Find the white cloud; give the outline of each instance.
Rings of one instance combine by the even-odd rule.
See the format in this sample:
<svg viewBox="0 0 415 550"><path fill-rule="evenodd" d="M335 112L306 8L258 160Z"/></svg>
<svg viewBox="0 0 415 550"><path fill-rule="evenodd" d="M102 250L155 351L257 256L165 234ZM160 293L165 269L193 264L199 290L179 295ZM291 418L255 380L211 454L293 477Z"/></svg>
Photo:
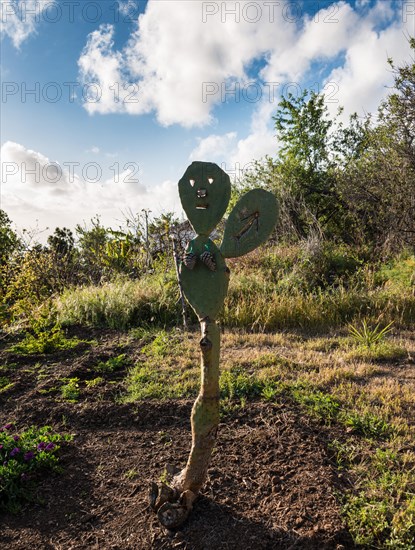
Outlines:
<svg viewBox="0 0 415 550"><path fill-rule="evenodd" d="M139 6L136 4L138 3L133 0L118 0L118 9L121 14L125 17L125 21L127 21L133 18L138 11Z"/></svg>
<svg viewBox="0 0 415 550"><path fill-rule="evenodd" d="M401 4L402 11L393 11L391 1L379 1L360 18L350 5L342 1L318 12L313 18L307 18L298 33L297 40L286 44L285 50L275 48L261 72L263 82L275 83L277 93L273 95L264 94L262 100L253 111L249 136L232 139L234 146L228 153L225 164L230 172L249 166L253 159L258 159L268 154L274 156L279 147L272 121L284 83L297 83L291 89L301 91L300 83L316 59L328 63L343 53L342 64L333 69L323 84L330 115L336 115L339 106L344 106L343 120L355 111L361 115L365 112L375 112L379 103L388 93L387 85L392 85L393 75L388 69L387 58L392 57L397 65L410 59L410 48L405 36L413 35L415 24L414 10L405 10L405 4ZM225 136L213 134L198 144L197 151L203 144L220 143ZM380 32L378 26L384 27Z"/></svg>
<svg viewBox="0 0 415 550"><path fill-rule="evenodd" d="M340 105L344 105L344 120L353 112L375 111L393 78L387 67L387 57L391 56L398 62L408 58L409 47L404 35L412 35L415 22L410 0L399 4L388 0L379 0L374 4L361 0L357 7L341 0L322 9L312 16L305 15L289 23L283 4L275 11L273 20L263 7L261 17L255 24L243 17L243 9L250 2L239 2L240 22L236 21L227 4L216 2L161 1L150 0L124 48L117 51L114 47L114 27L102 26L90 35L79 62L83 82L97 82L102 90L100 101L84 105L90 113L124 112L137 115L154 112L162 125L179 124L188 127L213 123L214 106L229 99L225 92L235 86L243 87L254 80L265 92L252 111L250 131L246 136L232 131L222 134L215 133L198 140L190 155L190 160L198 159L215 161L231 173L250 165L254 159L275 154L278 149L272 118L286 84L293 83L300 92L304 82L321 81L321 74L311 74L315 67L333 67L323 84L330 112L334 115ZM252 64L260 58L264 62L259 74L252 76ZM187 12L184 18L181 8Z"/></svg>
<svg viewBox="0 0 415 550"><path fill-rule="evenodd" d="M254 60L277 45L292 41L294 27L284 23L281 13L275 22L271 22L265 13L257 25L242 18L239 23L231 17L223 24L220 15L203 19L203 10L207 3L182 0L167 1L149 0L145 13L138 18L137 26L124 49L118 52L114 48L114 28L110 25L104 25L89 35L87 43L78 62L83 83L97 82L102 93L99 101L86 103L85 107L89 113L126 112L132 114L142 114L155 111L159 122L164 125L177 123L187 127L212 123L211 107L222 101L222 88L231 79L243 84L248 81L247 69Z"/></svg>
<svg viewBox="0 0 415 550"><path fill-rule="evenodd" d="M99 154L100 152L100 148L96 146L92 146L91 149L87 149L86 152L88 153Z"/></svg>
<svg viewBox="0 0 415 550"><path fill-rule="evenodd" d="M190 154L189 159L190 161L197 160L204 160L209 159L210 162L215 162L219 164L227 159L235 144L236 136L237 136L236 132L230 132L223 135L218 135L212 134L205 138L198 138L198 144L194 150Z"/></svg>
<svg viewBox="0 0 415 550"><path fill-rule="evenodd" d="M6 35L11 39L14 46L19 49L22 43L31 35L36 33L36 29L44 14L45 10L51 9L56 0L1 0L1 13L0 24L2 37Z"/></svg>
<svg viewBox="0 0 415 550"><path fill-rule="evenodd" d="M329 105L332 115L340 104L344 108L344 119L351 113L356 112L360 115L370 112L375 113L381 100L387 96L393 83L393 75L387 62L388 58L392 58L397 66L410 59L411 51L406 36L410 35L409 28L415 29L415 17L412 17L412 22L406 26L397 21L378 33L370 27L369 22L354 39L347 49L345 56L345 62L343 66L334 68L326 81L335 83L337 87L335 98L338 102Z"/></svg>
<svg viewBox="0 0 415 550"><path fill-rule="evenodd" d="M2 184L1 207L20 228L36 227L36 221L51 228L58 226L74 227L78 223L90 220L95 214L99 214L104 224L115 226L117 220L122 220L122 213L130 209L134 212L138 212L143 208L150 208L156 217L163 212L173 211L180 215L181 210L177 187L177 182L165 181L155 185L143 185L131 170L127 170L115 177L102 181L86 181L67 166L51 161L47 156L26 148L22 145L8 141L1 147L2 167ZM95 178L91 173L90 177Z"/></svg>

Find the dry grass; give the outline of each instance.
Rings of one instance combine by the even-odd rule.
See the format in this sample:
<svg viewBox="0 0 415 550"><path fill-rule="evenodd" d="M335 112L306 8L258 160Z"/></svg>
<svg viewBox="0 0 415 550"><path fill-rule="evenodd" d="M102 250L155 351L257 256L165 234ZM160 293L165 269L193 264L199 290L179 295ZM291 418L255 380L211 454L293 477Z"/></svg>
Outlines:
<svg viewBox="0 0 415 550"><path fill-rule="evenodd" d="M410 549L415 532L414 500L415 495L415 340L410 332L399 332L395 329L379 347L397 351L394 357L391 351L387 359L374 347L366 357L360 347L346 334L333 333L326 337L316 337L294 333L247 334L241 331L226 331L222 337L221 373L222 414L226 415L239 408L247 406L248 399L262 399L272 402L295 401L307 415L313 416L331 432L329 450L338 468L347 470L352 485L348 494L342 496L345 518L356 542L365 547ZM142 356L126 383L126 399L130 401L135 399L193 396L197 394L199 382L198 332L181 335L178 331L174 333L167 352L165 346L170 334L163 331L144 347Z"/></svg>

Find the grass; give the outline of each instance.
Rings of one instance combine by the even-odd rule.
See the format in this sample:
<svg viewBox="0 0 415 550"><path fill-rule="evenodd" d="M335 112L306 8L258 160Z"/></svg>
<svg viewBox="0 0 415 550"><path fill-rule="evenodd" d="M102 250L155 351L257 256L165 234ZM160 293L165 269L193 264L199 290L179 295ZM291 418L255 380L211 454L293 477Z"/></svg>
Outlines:
<svg viewBox="0 0 415 550"><path fill-rule="evenodd" d="M329 437L328 450L337 469L346 471L353 484L341 497L344 518L356 543L368 548L410 549L414 537L415 453L415 428L412 421L415 410L415 386L403 372L395 373L395 361L415 355L415 343L402 335L386 336L384 341L370 348L367 355L362 354L363 348L344 331L338 335L313 337L290 333L248 334L237 331L227 332L223 335L220 383L221 415L223 421L235 411L247 406L254 399L280 406L296 403L304 415L312 417L330 433L335 428L335 437ZM182 334L175 331L143 331L135 335L142 338L141 359L130 369L125 382L123 400L195 398L199 388L198 334ZM384 349L398 349L399 353L391 354L389 362L385 362Z"/></svg>
<svg viewBox="0 0 415 550"><path fill-rule="evenodd" d="M109 358L107 361L103 362L102 361L97 364L94 369L97 372L103 374L107 373L112 373L130 365L131 361L129 357L124 353L117 356Z"/></svg>
<svg viewBox="0 0 415 550"><path fill-rule="evenodd" d="M60 388L61 395L63 399L70 402L74 402L78 401L80 395L79 382L79 378L75 377L74 378L64 379L65 383Z"/></svg>
<svg viewBox="0 0 415 550"><path fill-rule="evenodd" d="M125 330L140 325L149 324L162 326L166 324L175 324L180 314L177 303L178 293L173 273L166 277L146 276L137 281L124 280L99 286L91 286L73 290L67 290L57 299L56 304L59 321L64 325L81 324L86 326L103 327Z"/></svg>
<svg viewBox="0 0 415 550"><path fill-rule="evenodd" d="M364 266L360 260L339 250L325 253L316 261L300 248L287 247L259 251L241 259L230 260L231 283L221 320L229 329L222 338L220 389L222 419L256 399L276 406L276 415L281 406L288 404L313 420L327 436L328 452L337 468L345 472L352 483L341 497L345 521L356 543L368 548L411 549L415 538L415 385L408 370L415 354L415 343L411 334L415 326L414 255L398 257L387 266ZM58 323L65 325L80 324L130 331L124 336L138 344L140 354L133 364L123 352L97 365L97 377L84 382L88 388L107 383L102 376L113 371L125 375L122 394L116 398L123 402L133 402L145 399L192 399L198 394L200 373L198 350L199 334L186 334L167 328L180 322L177 287L173 273L146 275L138 281L122 280L97 287L67 290L55 301ZM79 379L70 377L59 389L63 399L75 401L80 398ZM3 378L10 379L7 369Z"/></svg>
<svg viewBox="0 0 415 550"><path fill-rule="evenodd" d="M56 351L70 350L76 348L81 342L81 340L74 338L68 339L62 330L58 325L56 325L50 329L37 330L33 333L27 332L24 337L23 340L11 346L8 351L22 355L41 354L52 353Z"/></svg>
<svg viewBox="0 0 415 550"><path fill-rule="evenodd" d="M291 329L313 331L325 331L343 326L348 323L359 323L362 318L369 325L375 326L381 317L384 326L394 321L394 327L415 327L415 297L412 281L407 275L408 265L415 261L413 256L395 265L393 273L371 266L361 266L361 261L353 258L348 252L334 250L326 254L324 266L320 267L319 258L305 258L302 246L287 248L278 247L263 251L253 252L245 258L228 260L231 270L230 287L221 318L223 325L259 332ZM65 325L77 324L126 330L133 327L149 325L159 328L181 324L177 285L174 271L144 276L137 281L123 280L98 286L92 286L65 291L55 302L59 322ZM398 286L394 283L395 279L399 280Z"/></svg>

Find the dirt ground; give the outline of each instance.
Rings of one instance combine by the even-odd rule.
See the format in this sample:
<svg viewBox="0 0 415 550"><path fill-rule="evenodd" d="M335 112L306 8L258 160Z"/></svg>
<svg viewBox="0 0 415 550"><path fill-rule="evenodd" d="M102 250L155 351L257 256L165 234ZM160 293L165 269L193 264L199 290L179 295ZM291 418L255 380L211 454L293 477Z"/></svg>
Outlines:
<svg viewBox="0 0 415 550"><path fill-rule="evenodd" d="M85 378L87 366L109 356L118 344L118 334L107 332L94 335L100 344L90 351L80 349L43 356L24 357L4 352L5 342L1 343L0 363L13 362L16 366L7 374L15 384L10 390L0 395L0 423L13 422L19 427L50 425L55 431L74 434L74 439L61 448L63 472L44 478L38 488L43 504L30 504L18 515L3 514L0 518L1 547L13 549L168 549L205 550L249 548L253 550L272 549L348 549L354 546L340 516L339 493L343 492L350 482L345 474L338 473L327 450L327 443L335 434L302 414L293 404L248 403L245 408L234 412L221 423L206 485L188 521L180 531L169 532L162 528L147 503L149 480L159 480L167 463L184 467L190 447L190 414L192 402L187 400L146 401L130 404L117 404L114 398L120 390L119 372L104 385L84 393L78 403L66 402L39 390L51 387L55 379L63 376ZM39 378L35 366L40 362L54 375ZM131 356L138 351L131 347Z"/></svg>

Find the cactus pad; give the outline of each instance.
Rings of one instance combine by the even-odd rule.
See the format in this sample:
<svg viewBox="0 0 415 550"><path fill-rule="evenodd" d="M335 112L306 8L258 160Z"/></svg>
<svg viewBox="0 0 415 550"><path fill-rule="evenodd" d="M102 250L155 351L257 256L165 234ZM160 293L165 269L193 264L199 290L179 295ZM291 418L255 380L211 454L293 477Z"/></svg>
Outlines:
<svg viewBox="0 0 415 550"><path fill-rule="evenodd" d="M278 205L275 196L271 193L261 189L254 189L242 196L233 209L227 221L224 234L223 241L220 248L222 255L226 258L236 257L241 256L251 251L267 240L275 226L278 216Z"/></svg>
<svg viewBox="0 0 415 550"><path fill-rule="evenodd" d="M203 162L198 161L191 164L179 182L179 191L181 202L186 214L196 233L202 235L209 236L213 230L222 218L229 202L231 190L230 178L220 167L213 163Z"/></svg>
<svg viewBox="0 0 415 550"><path fill-rule="evenodd" d="M216 319L223 305L227 292L229 280L229 271L222 255L214 243L206 237L199 236L188 244L187 255L194 254L198 256L203 261L197 261L193 269L189 269L183 261L180 268L180 276L184 293L188 301L196 313L199 319L203 319L208 317L212 320Z"/></svg>

